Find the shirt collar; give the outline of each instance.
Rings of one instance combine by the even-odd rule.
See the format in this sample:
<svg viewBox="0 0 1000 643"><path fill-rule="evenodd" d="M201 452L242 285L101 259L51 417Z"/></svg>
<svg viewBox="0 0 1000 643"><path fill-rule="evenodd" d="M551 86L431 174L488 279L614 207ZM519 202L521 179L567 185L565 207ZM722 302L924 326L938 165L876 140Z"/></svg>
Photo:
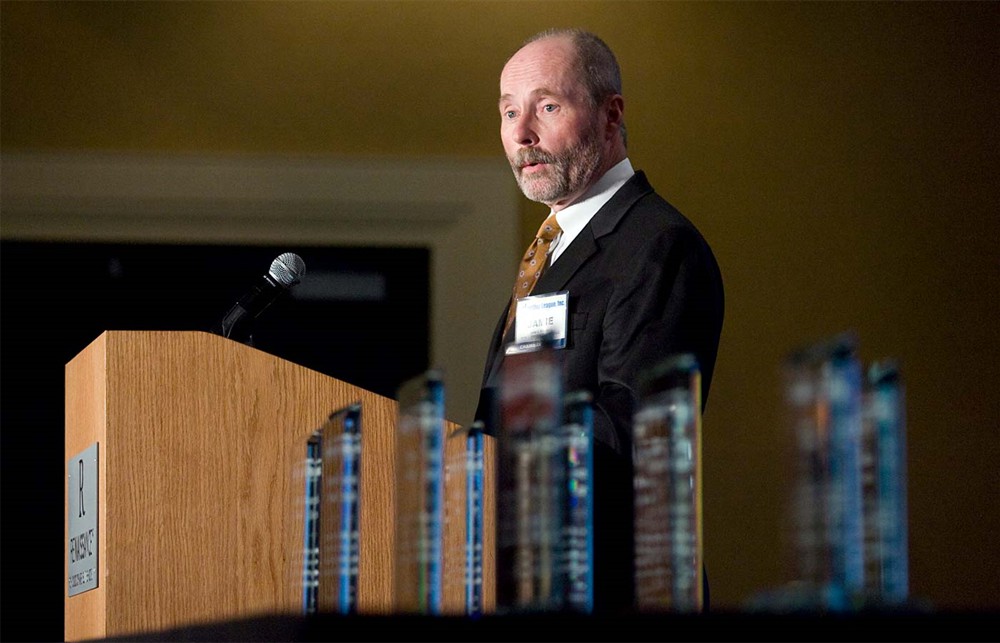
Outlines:
<svg viewBox="0 0 1000 643"><path fill-rule="evenodd" d="M585 193L581 199L556 213L556 219L562 232L553 249L553 261L562 251L582 230L590 220L635 173L629 159L625 158L610 169Z"/></svg>

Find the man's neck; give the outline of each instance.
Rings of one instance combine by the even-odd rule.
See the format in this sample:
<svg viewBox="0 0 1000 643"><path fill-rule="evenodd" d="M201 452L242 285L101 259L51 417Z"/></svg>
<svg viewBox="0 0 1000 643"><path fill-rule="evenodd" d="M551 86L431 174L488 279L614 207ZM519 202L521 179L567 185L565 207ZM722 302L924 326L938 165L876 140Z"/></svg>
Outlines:
<svg viewBox="0 0 1000 643"><path fill-rule="evenodd" d="M622 146L615 155L610 155L604 159L584 188L577 193L561 201L554 203L544 204L549 206L552 213L558 212L578 202L588 194L593 188L604 176L608 171L617 165L627 157L625 149Z"/></svg>

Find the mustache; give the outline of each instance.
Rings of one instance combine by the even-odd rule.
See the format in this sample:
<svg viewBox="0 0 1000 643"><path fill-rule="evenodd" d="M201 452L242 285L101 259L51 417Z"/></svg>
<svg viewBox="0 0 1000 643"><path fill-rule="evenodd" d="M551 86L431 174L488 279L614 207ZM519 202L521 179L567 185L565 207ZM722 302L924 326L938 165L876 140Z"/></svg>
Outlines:
<svg viewBox="0 0 1000 643"><path fill-rule="evenodd" d="M511 162L515 167L520 168L528 164L543 163L551 164L555 163L559 160L556 155L534 148L522 148L515 153L511 158Z"/></svg>

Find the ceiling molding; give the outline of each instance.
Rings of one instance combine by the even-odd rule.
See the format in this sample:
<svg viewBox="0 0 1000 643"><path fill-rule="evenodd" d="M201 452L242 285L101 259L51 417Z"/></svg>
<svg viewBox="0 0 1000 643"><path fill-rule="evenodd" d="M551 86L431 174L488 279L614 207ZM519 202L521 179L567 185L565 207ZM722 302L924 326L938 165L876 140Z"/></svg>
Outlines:
<svg viewBox="0 0 1000 643"><path fill-rule="evenodd" d="M474 413L487 345L506 298L519 253L519 195L506 162L476 159L333 159L320 157L156 155L99 153L3 153L0 169L0 238L7 240L46 240L72 242L286 244L292 252L296 244L343 246L419 246L431 249L431 361L445 372L449 419L466 425Z"/></svg>

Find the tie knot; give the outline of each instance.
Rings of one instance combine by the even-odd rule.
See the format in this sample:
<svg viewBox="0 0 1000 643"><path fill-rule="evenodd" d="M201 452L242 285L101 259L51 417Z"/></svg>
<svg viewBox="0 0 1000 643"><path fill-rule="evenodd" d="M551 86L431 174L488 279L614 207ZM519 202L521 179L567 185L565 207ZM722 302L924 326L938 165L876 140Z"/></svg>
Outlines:
<svg viewBox="0 0 1000 643"><path fill-rule="evenodd" d="M553 213L542 223L536 236L538 238L547 241L551 241L558 235L561 230L557 222L555 213Z"/></svg>

